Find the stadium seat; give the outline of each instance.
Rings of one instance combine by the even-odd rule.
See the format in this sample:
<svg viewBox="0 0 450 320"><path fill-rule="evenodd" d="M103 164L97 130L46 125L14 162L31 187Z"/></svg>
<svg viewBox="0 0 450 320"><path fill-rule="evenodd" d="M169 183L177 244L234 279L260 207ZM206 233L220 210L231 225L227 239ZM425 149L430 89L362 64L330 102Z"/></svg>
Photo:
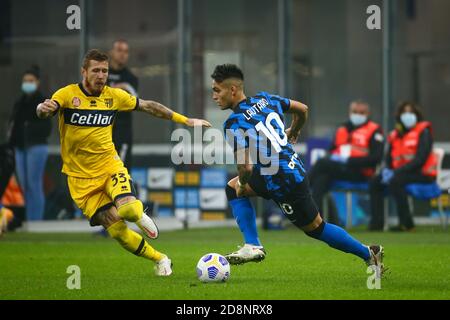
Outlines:
<svg viewBox="0 0 450 320"><path fill-rule="evenodd" d="M442 164L445 153L444 149L436 148L432 151L438 156L437 177L436 182L430 183L419 183L409 184L406 186L406 190L409 196L409 204L412 212L414 211L413 204L413 198L420 200L428 200L437 199L441 225L445 231L448 227L448 216L443 209L442 198L441 199L442 189L440 183L442 179ZM352 206L352 192L365 193L369 192L369 187L368 183L362 182L355 182L338 180L333 182L330 192L344 192L346 196L346 208L350 208L347 211L346 227L347 229L352 227L352 217L353 213ZM388 230L388 211L389 205L387 196L385 197L384 204L384 209L385 220L384 230ZM328 212L327 201L325 200L323 204L325 220L328 216Z"/></svg>
<svg viewBox="0 0 450 320"><path fill-rule="evenodd" d="M333 182L331 187L330 192L341 192L345 193L346 201L346 208L348 208L347 212L346 223L346 228L348 229L352 227L352 219L353 215L352 204L352 193L367 193L369 190L369 184L366 182L354 182L341 180L337 180ZM328 217L328 202L326 197L323 204L324 212L324 217L326 221Z"/></svg>
<svg viewBox="0 0 450 320"><path fill-rule="evenodd" d="M443 208L442 200L441 196L442 192L442 188L440 187L440 183L442 180L442 164L445 153L444 149L436 148L432 151L437 155L438 162L437 167L437 177L436 182L430 183L415 183L406 185L406 190L409 196L410 196L409 203L412 213L413 211L413 203L412 198L420 200L428 200L437 199L438 208L440 215L441 224L444 230L447 230L448 224L448 214L446 214Z"/></svg>

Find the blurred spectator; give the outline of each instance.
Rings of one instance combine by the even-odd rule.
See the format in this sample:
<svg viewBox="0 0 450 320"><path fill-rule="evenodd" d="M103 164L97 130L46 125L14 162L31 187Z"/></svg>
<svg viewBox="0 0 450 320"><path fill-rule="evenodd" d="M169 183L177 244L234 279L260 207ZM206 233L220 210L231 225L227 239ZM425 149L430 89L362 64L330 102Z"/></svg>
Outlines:
<svg viewBox="0 0 450 320"><path fill-rule="evenodd" d="M370 108L367 102L360 101L355 101L350 104L349 113L349 120L337 129L334 139L329 151L329 155L319 160L310 170L309 177L314 199L322 214L323 198L328 192L333 181L336 180L342 180L354 182L368 182L370 178L374 175L377 164L381 162L383 154L383 143L384 139L380 125L370 120ZM336 213L330 212L330 218L332 223L337 223ZM330 208L335 210L333 205Z"/></svg>
<svg viewBox="0 0 450 320"><path fill-rule="evenodd" d="M8 144L2 144L0 147L0 199L1 199L11 177L14 171L15 166L14 153L14 149Z"/></svg>
<svg viewBox="0 0 450 320"><path fill-rule="evenodd" d="M8 208L4 207L0 202L0 239L3 235L3 234L7 232L8 228L8 224L13 220L14 216L13 211Z"/></svg>
<svg viewBox="0 0 450 320"><path fill-rule="evenodd" d="M25 219L24 197L14 175L13 174L10 178L6 188L3 193L0 199L0 207L3 206L2 210L0 210L1 215L3 231L9 230L10 231L14 230L22 226L22 224Z"/></svg>
<svg viewBox="0 0 450 320"><path fill-rule="evenodd" d="M114 40L113 46L110 52L110 60L108 82L109 86L122 89L134 96L138 96L138 78L128 69L127 65L129 57L129 46L127 41L123 39ZM118 154L127 168L132 169L132 142L133 138L132 125L132 116L131 112L118 112L116 116L113 131L113 141Z"/></svg>
<svg viewBox="0 0 450 320"><path fill-rule="evenodd" d="M396 202L399 219L399 226L391 229L393 231L414 231L414 225L407 199L407 194L404 186L411 183L429 183L435 181L437 174L437 160L435 156L432 152L433 144L431 123L423 120L423 116L418 107L413 102L403 102L398 107L395 118L397 123L395 129L390 133L388 143L388 151L386 155L385 168L370 182L371 208L372 219L369 228L371 230L383 230L384 218L383 193L386 186L388 187L389 194L393 196Z"/></svg>
<svg viewBox="0 0 450 320"><path fill-rule="evenodd" d="M2 199L10 178L13 173L14 169L14 151L8 144L4 144L0 146L0 237L7 229L7 225L12 218L12 211L5 207Z"/></svg>
<svg viewBox="0 0 450 320"><path fill-rule="evenodd" d="M15 103L10 121L10 144L15 150L16 171L20 185L24 193L25 197L26 215L28 220L41 220L43 217L45 199L43 191L43 175L48 155L48 151L47 140L51 131L51 124L50 120L42 120L37 117L36 112L36 106L46 98L39 90L39 68L33 67L24 73L22 80L22 94Z"/></svg>

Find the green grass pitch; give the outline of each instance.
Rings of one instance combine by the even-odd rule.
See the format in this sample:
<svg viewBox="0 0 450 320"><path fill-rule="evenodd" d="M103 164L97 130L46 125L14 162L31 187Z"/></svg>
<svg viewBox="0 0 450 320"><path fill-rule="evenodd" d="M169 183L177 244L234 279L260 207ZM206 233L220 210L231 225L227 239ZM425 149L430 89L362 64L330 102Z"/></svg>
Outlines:
<svg viewBox="0 0 450 320"><path fill-rule="evenodd" d="M242 239L237 228L209 229L163 232L158 240L150 242L157 248L169 254L174 264L174 275L167 278L159 278L154 275L152 262L136 257L122 249L111 239L85 234L43 234L9 233L0 240L0 299L180 299L184 300L203 299L349 299L450 299L450 233L436 228L421 228L415 234L371 233L353 230L352 235L366 243L380 243L385 246L385 262L391 271L381 282L381 290L367 290L366 266L361 260L348 254L344 254L308 237L295 229L280 231L263 231L260 235L268 254L265 261L232 267L230 280L226 283L204 284L197 280L195 269L197 261L203 254L211 252L226 253L235 249ZM69 265L78 265L81 270L81 290L68 290L65 283L70 275L65 271Z"/></svg>

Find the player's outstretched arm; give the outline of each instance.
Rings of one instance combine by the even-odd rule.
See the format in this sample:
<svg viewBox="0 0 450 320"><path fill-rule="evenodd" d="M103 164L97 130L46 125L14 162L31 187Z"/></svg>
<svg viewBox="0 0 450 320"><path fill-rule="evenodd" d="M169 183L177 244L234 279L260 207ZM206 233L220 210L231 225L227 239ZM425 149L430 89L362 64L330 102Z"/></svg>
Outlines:
<svg viewBox="0 0 450 320"><path fill-rule="evenodd" d="M211 127L211 124L207 121L203 119L199 119L189 118L185 116L175 112L167 107L157 102L150 100L144 100L140 99L139 102L138 110L145 112L153 116L164 119L175 121L173 122L184 124L190 127L198 126Z"/></svg>
<svg viewBox="0 0 450 320"><path fill-rule="evenodd" d="M290 109L286 112L293 114L293 117L291 125L286 131L287 136L288 134L288 139L290 143L296 143L301 130L305 123L308 117L308 107L304 104L298 101L290 100Z"/></svg>
<svg viewBox="0 0 450 320"><path fill-rule="evenodd" d="M45 100L45 101L41 103L37 106L36 111L38 118L43 119L45 119L54 116L59 108L59 106L55 101L48 99Z"/></svg>

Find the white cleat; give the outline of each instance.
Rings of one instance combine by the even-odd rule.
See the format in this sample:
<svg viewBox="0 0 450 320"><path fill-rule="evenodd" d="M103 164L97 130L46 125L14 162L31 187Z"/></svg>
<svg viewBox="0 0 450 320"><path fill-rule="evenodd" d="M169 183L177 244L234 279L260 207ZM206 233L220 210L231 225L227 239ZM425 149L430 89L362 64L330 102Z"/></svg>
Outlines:
<svg viewBox="0 0 450 320"><path fill-rule="evenodd" d="M373 267L380 272L380 276L381 276L386 272L388 268L385 267L383 262L384 254L384 248L380 245L370 245L368 247L371 256L366 262L367 265Z"/></svg>
<svg viewBox="0 0 450 320"><path fill-rule="evenodd" d="M153 220L147 215L146 210L144 210L143 214L141 219L136 222L136 224L144 233L148 238L153 239L157 239L159 235L159 231L157 226Z"/></svg>
<svg viewBox="0 0 450 320"><path fill-rule="evenodd" d="M249 262L260 262L265 259L266 252L263 247L259 246L249 245L251 244L246 244L235 252L225 255L225 257L231 265L236 265L243 264Z"/></svg>
<svg viewBox="0 0 450 320"><path fill-rule="evenodd" d="M173 273L172 268L173 265L170 259L166 256L158 262L156 263L155 270L155 274L158 276L169 276Z"/></svg>

